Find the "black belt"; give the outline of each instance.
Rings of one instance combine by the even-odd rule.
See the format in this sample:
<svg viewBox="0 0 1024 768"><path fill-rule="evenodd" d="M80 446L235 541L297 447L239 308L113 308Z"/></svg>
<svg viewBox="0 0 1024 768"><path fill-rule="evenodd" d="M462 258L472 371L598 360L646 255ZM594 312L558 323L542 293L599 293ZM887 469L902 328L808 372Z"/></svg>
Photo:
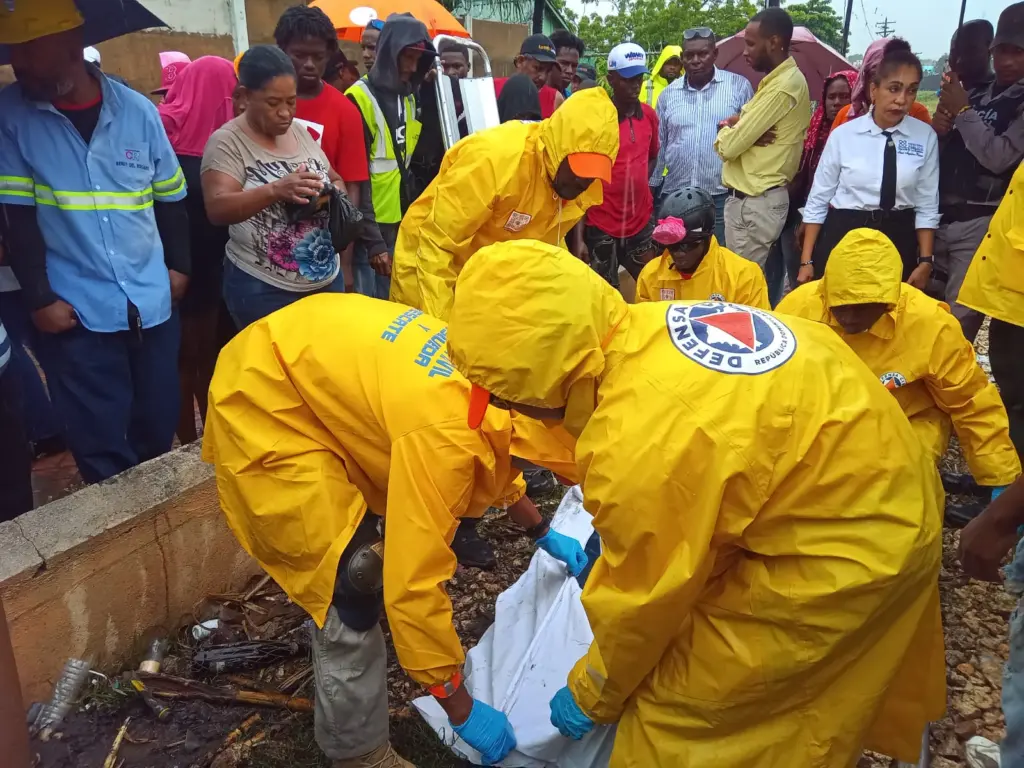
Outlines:
<svg viewBox="0 0 1024 768"><path fill-rule="evenodd" d="M970 221L982 218L990 217L995 213L996 207L982 204L966 203L955 204L940 206L941 220L943 224L949 224Z"/></svg>
<svg viewBox="0 0 1024 768"><path fill-rule="evenodd" d="M767 189L763 192L757 195L749 195L743 192L731 188L727 188L727 194L730 196L741 200L753 197L760 197L773 190L784 188L785 185L777 185Z"/></svg>
<svg viewBox="0 0 1024 768"><path fill-rule="evenodd" d="M848 220L855 219L862 221L876 223L889 221L896 222L908 220L913 221L916 217L916 209L912 208L884 210L878 209L870 210L829 208L829 215L837 215Z"/></svg>

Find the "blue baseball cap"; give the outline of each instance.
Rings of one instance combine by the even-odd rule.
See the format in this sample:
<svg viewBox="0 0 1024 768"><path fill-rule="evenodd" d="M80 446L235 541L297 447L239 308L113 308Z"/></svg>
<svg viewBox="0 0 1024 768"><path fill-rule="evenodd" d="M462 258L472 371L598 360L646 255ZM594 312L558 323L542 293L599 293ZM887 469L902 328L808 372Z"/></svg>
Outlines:
<svg viewBox="0 0 1024 768"><path fill-rule="evenodd" d="M623 43L614 47L608 55L607 66L609 72L615 72L626 79L649 73L646 63L646 53L642 47L634 43Z"/></svg>

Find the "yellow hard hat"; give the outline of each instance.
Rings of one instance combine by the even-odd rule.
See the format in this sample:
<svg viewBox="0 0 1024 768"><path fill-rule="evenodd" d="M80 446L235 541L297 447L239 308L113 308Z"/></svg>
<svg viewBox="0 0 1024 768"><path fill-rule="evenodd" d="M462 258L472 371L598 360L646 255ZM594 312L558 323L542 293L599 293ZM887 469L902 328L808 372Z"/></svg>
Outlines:
<svg viewBox="0 0 1024 768"><path fill-rule="evenodd" d="M13 6L9 3L0 3L0 44L18 44L81 27L84 21L73 0L51 0L44 2L37 0L14 0Z"/></svg>

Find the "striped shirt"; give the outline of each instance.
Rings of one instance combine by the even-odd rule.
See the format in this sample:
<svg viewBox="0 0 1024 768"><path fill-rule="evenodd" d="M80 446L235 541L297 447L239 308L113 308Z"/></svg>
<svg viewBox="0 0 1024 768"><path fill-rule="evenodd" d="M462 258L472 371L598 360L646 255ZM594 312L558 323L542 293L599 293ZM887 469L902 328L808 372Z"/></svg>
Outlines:
<svg viewBox="0 0 1024 768"><path fill-rule="evenodd" d="M659 96L657 111L660 123L660 151L655 175L651 180L652 185L657 185L662 169L667 169L661 195L669 194L686 186L696 186L712 194L721 194L727 192L722 183L722 160L714 149L720 122L738 113L743 105L753 97L753 89L749 81L743 76L715 68L712 80L703 88L698 90L689 86L687 77L683 77L666 87Z"/></svg>

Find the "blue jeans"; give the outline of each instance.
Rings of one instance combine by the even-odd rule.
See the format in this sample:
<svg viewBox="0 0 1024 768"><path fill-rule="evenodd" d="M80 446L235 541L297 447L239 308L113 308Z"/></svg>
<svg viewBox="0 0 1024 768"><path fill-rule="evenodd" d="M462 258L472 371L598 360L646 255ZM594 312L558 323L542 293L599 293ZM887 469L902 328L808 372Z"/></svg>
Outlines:
<svg viewBox="0 0 1024 768"><path fill-rule="evenodd" d="M355 290L359 294L388 301L390 297L390 277L378 275L369 264L368 254L364 247L357 243L354 250L353 263ZM391 224L377 223L388 252L393 256L400 224Z"/></svg>
<svg viewBox="0 0 1024 768"><path fill-rule="evenodd" d="M12 343L12 355L8 373L19 391L24 408L24 425L29 441L36 442L59 436L63 431L54 411L48 392L38 369L29 352L38 357L37 349L39 333L32 322L29 308L24 304L23 291L0 292L0 319L7 330Z"/></svg>
<svg viewBox="0 0 1024 768"><path fill-rule="evenodd" d="M143 331L95 332L80 326L59 334L40 334L39 351L57 416L66 426L65 439L84 480L90 483L99 482L171 449L179 412L178 356L181 326L176 309L166 322Z"/></svg>
<svg viewBox="0 0 1024 768"><path fill-rule="evenodd" d="M344 280L340 272L333 282L323 288L308 292L296 292L284 290L271 285L241 270L229 260L225 259L223 279L223 295L226 306L239 331L258 320L307 296L323 292L334 292L343 293L345 289Z"/></svg>
<svg viewBox="0 0 1024 768"><path fill-rule="evenodd" d="M1006 726L1006 734L1000 745L1002 765L1008 768L1024 765L1024 599L1018 605L1010 618L1009 641L1009 657L1003 673L1002 703ZM1018 544L1014 560L1005 570L1007 587L1018 592L1024 589L1024 538Z"/></svg>
<svg viewBox="0 0 1024 768"><path fill-rule="evenodd" d="M715 236L721 246L728 248L725 235L725 224L724 211L725 203L728 197L728 193L721 194L712 196L715 206Z"/></svg>

